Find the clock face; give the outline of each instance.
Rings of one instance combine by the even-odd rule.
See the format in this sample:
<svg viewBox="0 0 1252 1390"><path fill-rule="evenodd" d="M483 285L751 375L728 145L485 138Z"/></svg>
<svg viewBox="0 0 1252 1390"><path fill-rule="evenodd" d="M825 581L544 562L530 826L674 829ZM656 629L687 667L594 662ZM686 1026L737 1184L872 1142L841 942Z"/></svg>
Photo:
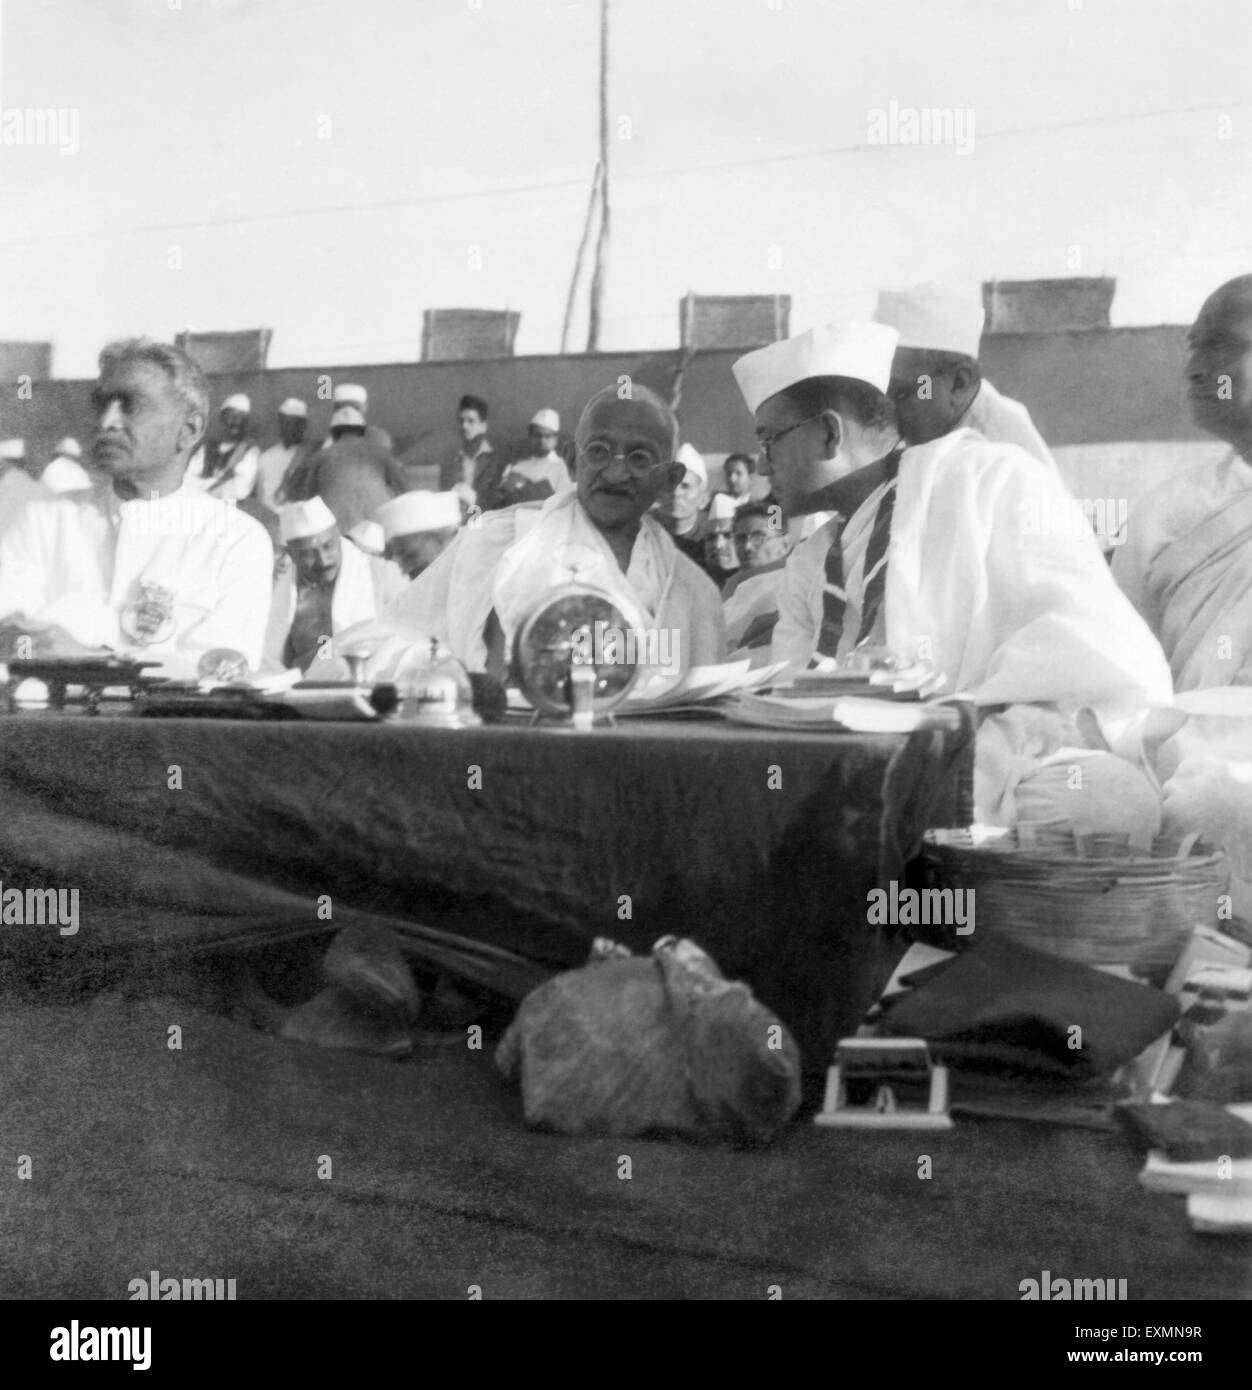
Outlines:
<svg viewBox="0 0 1252 1390"><path fill-rule="evenodd" d="M571 585L556 590L523 622L515 640L513 674L526 697L542 713L568 717L572 711L570 672L576 667L590 667L594 674L593 710L599 714L616 706L628 693L639 672L638 655L627 635L636 629L606 593L588 587Z"/></svg>

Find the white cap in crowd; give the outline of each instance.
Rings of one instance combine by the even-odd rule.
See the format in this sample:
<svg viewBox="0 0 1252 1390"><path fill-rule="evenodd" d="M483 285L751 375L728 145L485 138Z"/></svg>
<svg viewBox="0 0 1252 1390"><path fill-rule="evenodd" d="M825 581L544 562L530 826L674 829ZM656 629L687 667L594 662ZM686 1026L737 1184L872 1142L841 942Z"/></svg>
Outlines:
<svg viewBox="0 0 1252 1390"><path fill-rule="evenodd" d="M315 496L310 499L285 506L279 512L281 539L286 543L319 535L337 525L334 514L321 496Z"/></svg>
<svg viewBox="0 0 1252 1390"><path fill-rule="evenodd" d="M347 538L366 554L374 556L382 556L385 548L385 539L383 528L376 521L363 520L348 530Z"/></svg>
<svg viewBox="0 0 1252 1390"><path fill-rule="evenodd" d="M560 429L560 415L552 408L543 408L538 411L532 419L530 424L546 431L557 433Z"/></svg>
<svg viewBox="0 0 1252 1390"><path fill-rule="evenodd" d="M251 415L252 405L249 396L243 393L236 393L225 399L221 405L219 413L229 410L234 410L244 414Z"/></svg>
<svg viewBox="0 0 1252 1390"><path fill-rule="evenodd" d="M898 347L927 349L977 357L985 319L984 307L980 295L934 282L899 290L880 290L874 317L877 322L894 327L900 333Z"/></svg>
<svg viewBox="0 0 1252 1390"><path fill-rule="evenodd" d="M53 451L53 457L71 459L81 462L82 454L81 446L75 438L67 436L58 441Z"/></svg>
<svg viewBox="0 0 1252 1390"><path fill-rule="evenodd" d="M402 494L381 505L374 514L374 518L381 526L386 540L423 532L459 527L463 518L459 496L453 491L441 492L418 490Z"/></svg>
<svg viewBox="0 0 1252 1390"><path fill-rule="evenodd" d="M331 428L351 426L362 427L366 426L366 418L360 409L353 405L342 405L333 412L331 419Z"/></svg>
<svg viewBox="0 0 1252 1390"><path fill-rule="evenodd" d="M307 405L302 399L291 397L283 401L278 410L278 415L297 418L307 418L308 412Z"/></svg>
<svg viewBox="0 0 1252 1390"><path fill-rule="evenodd" d="M333 393L333 401L334 405L345 404L351 404L363 407L367 404L368 396L366 388L362 385L350 383L335 386Z"/></svg>
<svg viewBox="0 0 1252 1390"><path fill-rule="evenodd" d="M705 486L708 482L708 476L706 464L701 454L689 443L683 443L677 452L676 461L683 464L687 470L697 475Z"/></svg>
<svg viewBox="0 0 1252 1390"><path fill-rule="evenodd" d="M753 414L769 397L812 377L836 376L863 381L885 394L890 378L891 362L899 337L896 328L869 321L817 327L790 339L772 344L743 356L733 364L732 370L748 408Z"/></svg>
<svg viewBox="0 0 1252 1390"><path fill-rule="evenodd" d="M25 457L25 441L20 438L7 439L0 442L0 460L11 461L22 461Z"/></svg>

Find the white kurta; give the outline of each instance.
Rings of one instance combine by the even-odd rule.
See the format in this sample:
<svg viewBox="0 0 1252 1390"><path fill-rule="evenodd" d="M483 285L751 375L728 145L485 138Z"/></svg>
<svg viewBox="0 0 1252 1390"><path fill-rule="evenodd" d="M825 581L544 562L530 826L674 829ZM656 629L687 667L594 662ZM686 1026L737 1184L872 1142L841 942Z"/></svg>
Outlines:
<svg viewBox="0 0 1252 1390"><path fill-rule="evenodd" d="M961 422L962 426L976 430L991 442L1016 444L1050 467L1059 477L1059 470L1048 446L1035 426L1027 408L1019 402L1002 395L989 381L983 380L977 395Z"/></svg>
<svg viewBox="0 0 1252 1390"><path fill-rule="evenodd" d="M58 455L49 462L40 477L40 484L51 492L59 494L91 491L93 484L91 478L79 462L71 458Z"/></svg>
<svg viewBox="0 0 1252 1390"><path fill-rule="evenodd" d="M1093 535L1062 526L1052 535L1023 519L1064 514L1069 495L1060 480L1015 446L993 444L964 428L925 445L907 449L901 459L890 540L884 606L886 644L906 659L927 659L948 678L947 691L968 694L978 706L1045 706L1061 712L1067 733L1071 714L1086 706L1107 720L1110 737L1135 710L1171 697L1170 673L1159 644L1114 582ZM815 651L822 615L825 557L836 531L830 523L793 552L785 569L772 656L802 670ZM1004 792L1005 759L1017 749L1019 725L1009 710L1000 738L990 726L980 736L979 755L998 741L999 772L984 764L979 797L984 818ZM856 557L844 558L850 600L842 647L846 645L860 599ZM877 492L864 502L847 529L871 527ZM1031 720L1031 753L1052 751L1050 746Z"/></svg>
<svg viewBox="0 0 1252 1390"><path fill-rule="evenodd" d="M1128 516L1125 543L1114 550L1112 572L1119 585L1159 639L1170 662L1179 691L1233 684L1252 685L1252 465L1233 451L1220 460L1189 469L1142 498Z"/></svg>
<svg viewBox="0 0 1252 1390"><path fill-rule="evenodd" d="M30 502L0 540L0 616L22 613L27 619L59 624L84 645L109 647L132 656L161 661L166 675L193 676L200 655L218 646L240 651L254 668L260 664L272 582L273 552L269 538L260 523L186 482L166 498L122 502L107 485L86 499L54 497ZM151 638L131 634L133 608L145 583L172 594L168 627Z"/></svg>

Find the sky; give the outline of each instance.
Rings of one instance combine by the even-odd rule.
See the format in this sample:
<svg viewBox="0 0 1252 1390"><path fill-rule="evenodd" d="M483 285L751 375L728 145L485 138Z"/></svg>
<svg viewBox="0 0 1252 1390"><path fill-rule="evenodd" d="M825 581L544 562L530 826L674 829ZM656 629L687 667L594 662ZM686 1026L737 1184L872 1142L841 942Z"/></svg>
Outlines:
<svg viewBox="0 0 1252 1390"><path fill-rule="evenodd" d="M0 0L0 339L53 340L56 376L91 376L99 346L117 336L272 327L271 366L314 366L417 360L424 308L470 307L520 310L518 354L556 353L597 153L600 0ZM610 0L610 235L601 349L674 348L683 294L791 294L791 330L870 313L880 284L1114 274L1114 324L1188 323L1211 288L1252 268L1252 94L1246 80L1252 10L1244 0L743 0ZM908 112L951 112L949 143L908 143ZM587 345L587 273L575 306L571 349ZM58 138L24 120L30 110L62 113Z"/></svg>

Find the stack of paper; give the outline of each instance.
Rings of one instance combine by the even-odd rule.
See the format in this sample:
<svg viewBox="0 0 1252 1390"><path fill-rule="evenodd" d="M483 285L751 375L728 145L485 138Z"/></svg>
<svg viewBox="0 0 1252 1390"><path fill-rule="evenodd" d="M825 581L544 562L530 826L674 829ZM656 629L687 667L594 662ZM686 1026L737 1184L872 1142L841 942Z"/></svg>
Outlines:
<svg viewBox="0 0 1252 1390"><path fill-rule="evenodd" d="M613 713L620 716L648 715L661 713L714 712L732 696L766 687L785 669L785 661L750 670L748 660L729 663L694 667L676 677L657 675L640 681L625 702Z"/></svg>
<svg viewBox="0 0 1252 1390"><path fill-rule="evenodd" d="M733 722L768 728L856 732L907 732L926 727L959 727L960 717L956 707L949 704L869 698L858 696L803 696L775 691L772 695L741 695L726 708L726 716Z"/></svg>

